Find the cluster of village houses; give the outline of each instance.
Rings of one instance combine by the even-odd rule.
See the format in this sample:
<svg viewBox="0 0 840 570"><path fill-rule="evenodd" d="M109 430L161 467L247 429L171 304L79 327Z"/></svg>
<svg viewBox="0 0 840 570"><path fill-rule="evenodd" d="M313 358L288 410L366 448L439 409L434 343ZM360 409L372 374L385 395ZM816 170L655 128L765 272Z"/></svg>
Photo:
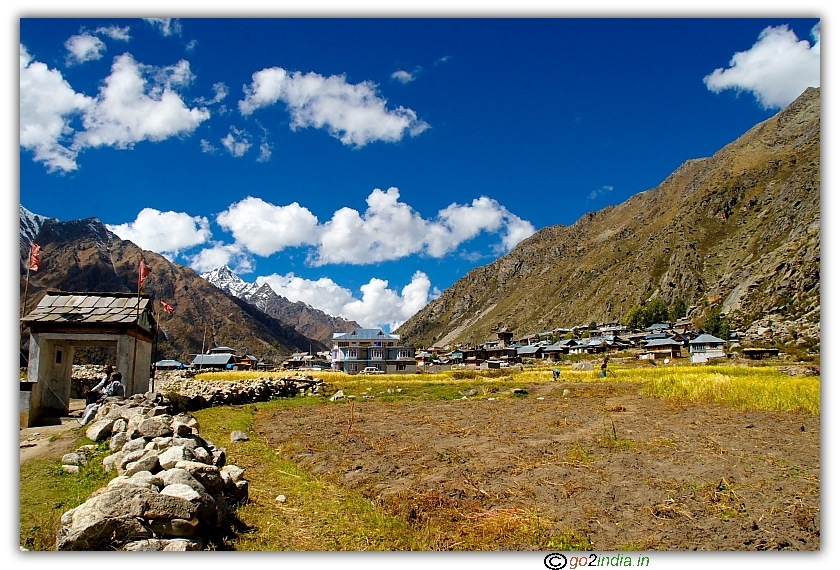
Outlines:
<svg viewBox="0 0 840 570"><path fill-rule="evenodd" d="M411 374L418 372L443 370L454 366L472 368L498 368L534 361L559 361L563 355L608 354L633 349L638 359L659 360L689 357L694 364L727 357L725 350L726 341L709 334L698 334L687 319L672 324L668 323L653 324L642 331L633 331L616 323L601 325L592 330L587 326L555 329L515 339L513 333L504 328L495 332L497 338L476 347L446 346L418 350L400 341L400 335L386 332L379 328L372 329L358 328L350 332L333 333L333 350L313 354L304 352L293 354L279 366L286 369L340 371L352 374L364 373ZM264 362L252 355L237 356L231 347L215 347L206 354L197 354L188 367L202 369L247 369L274 368L274 364ZM158 369L185 367L181 362L165 360L155 364ZM758 357L770 354L766 351L753 355Z"/></svg>

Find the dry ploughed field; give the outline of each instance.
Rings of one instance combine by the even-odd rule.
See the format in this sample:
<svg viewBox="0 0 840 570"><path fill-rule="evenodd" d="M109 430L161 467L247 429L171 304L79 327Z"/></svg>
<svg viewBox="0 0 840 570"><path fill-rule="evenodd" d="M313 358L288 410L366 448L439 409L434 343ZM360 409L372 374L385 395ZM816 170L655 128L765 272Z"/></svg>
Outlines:
<svg viewBox="0 0 840 570"><path fill-rule="evenodd" d="M466 399L386 402L375 398L310 406L278 408L259 413L254 428L273 447L305 469L352 488L392 514L433 530L432 546L443 550L469 548L458 528L469 528L469 536L507 536L499 548L524 550L537 548L515 529L538 527L542 535L562 537L549 545L557 549L630 550L820 550L820 416L793 412L746 411L714 404L677 404L670 400L642 395L638 383L546 383L526 384L527 394L493 399L494 393L470 393Z"/></svg>

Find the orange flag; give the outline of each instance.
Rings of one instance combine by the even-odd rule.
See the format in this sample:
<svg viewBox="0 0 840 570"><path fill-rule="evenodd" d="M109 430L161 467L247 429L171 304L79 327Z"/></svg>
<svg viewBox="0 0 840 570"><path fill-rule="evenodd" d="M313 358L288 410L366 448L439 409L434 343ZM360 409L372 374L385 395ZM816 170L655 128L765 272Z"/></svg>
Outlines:
<svg viewBox="0 0 840 570"><path fill-rule="evenodd" d="M29 269L32 271L38 271L40 266L41 261L40 256L41 247L37 244L33 243L31 247L31 252L30 256Z"/></svg>
<svg viewBox="0 0 840 570"><path fill-rule="evenodd" d="M145 260L143 255L141 254L138 283L138 291L142 287L143 281L147 278L151 271L149 267L146 265Z"/></svg>

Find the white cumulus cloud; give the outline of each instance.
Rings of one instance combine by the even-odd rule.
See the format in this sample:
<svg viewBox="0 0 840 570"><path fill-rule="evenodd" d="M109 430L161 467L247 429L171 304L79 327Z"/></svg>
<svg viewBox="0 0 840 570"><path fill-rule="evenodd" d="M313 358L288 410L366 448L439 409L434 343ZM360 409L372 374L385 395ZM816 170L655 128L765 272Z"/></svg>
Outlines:
<svg viewBox="0 0 840 570"><path fill-rule="evenodd" d="M238 158L243 156L249 150L252 145L248 136L244 131L231 127L231 130L225 138L221 139L223 145L231 155Z"/></svg>
<svg viewBox="0 0 840 570"><path fill-rule="evenodd" d="M594 190L588 195L588 200L593 200L600 196L613 191L614 187L610 185L603 185L600 189Z"/></svg>
<svg viewBox="0 0 840 570"><path fill-rule="evenodd" d="M154 27L158 29L163 36L180 35L182 30L180 20L176 18L144 18L145 21L149 23Z"/></svg>
<svg viewBox="0 0 840 570"><path fill-rule="evenodd" d="M395 142L401 140L406 132L415 137L430 127L427 123L417 118L415 111L400 106L393 110L386 109L386 100L377 95L375 84L368 81L356 84L349 84L344 76L324 76L314 73L287 72L284 68L274 67L253 73L251 85L244 86L245 99L239 102L239 109L244 117L259 109L281 101L285 103L292 119L290 125L291 130L308 127L323 128L346 145L361 147L373 141Z"/></svg>
<svg viewBox="0 0 840 570"><path fill-rule="evenodd" d="M138 215L135 221L117 225L106 225L107 228L122 239L131 241L143 249L155 251L173 258L180 250L187 249L205 243L211 235L207 218L198 216L194 217L186 213L170 211L164 212L150 208L145 208Z"/></svg>
<svg viewBox="0 0 840 570"><path fill-rule="evenodd" d="M105 43L97 37L86 32L72 36L65 41L65 48L69 51L66 60L67 65L71 65L83 63L87 61L97 60L102 58L102 54L106 49Z"/></svg>
<svg viewBox="0 0 840 570"><path fill-rule="evenodd" d="M813 46L806 40L799 40L796 35L787 25L765 28L760 34L757 41L749 50L736 53L732 58L727 69L719 68L704 78L704 82L709 90L718 93L727 89L751 92L765 109L784 107L793 101L808 87L818 87L820 83L820 23L812 29Z"/></svg>
<svg viewBox="0 0 840 570"><path fill-rule="evenodd" d="M221 82L218 82L212 85L214 92L214 97L209 99L202 97L197 98L195 102L202 105L210 105L218 103L224 99L228 95L229 91L225 83Z"/></svg>
<svg viewBox="0 0 840 570"><path fill-rule="evenodd" d="M251 258L236 244L224 244L223 242L215 241L211 243L212 247L206 248L191 256L188 256L188 260L192 269L199 273L206 273L218 268L226 265L231 268L234 272L241 273L249 273L254 270Z"/></svg>
<svg viewBox="0 0 840 570"><path fill-rule="evenodd" d="M288 247L293 247L313 243L317 238L317 218L307 209L295 202L286 206L278 206L268 203L261 199L250 196L234 204L217 216L217 223L223 228L232 233L237 244L258 255L267 256Z"/></svg>
<svg viewBox="0 0 840 570"><path fill-rule="evenodd" d="M334 263L362 264L402 258L422 251L427 233L427 222L407 204L399 202L399 192L397 188L391 188L386 192L376 188L367 198L368 210L362 215L350 208L343 208L335 212L332 218L322 228L317 254L313 261L315 265Z"/></svg>
<svg viewBox="0 0 840 570"><path fill-rule="evenodd" d="M314 266L333 264L368 264L399 259L418 254L439 258L455 250L462 244L483 232L499 234L501 239L494 251L508 251L535 231L531 223L518 217L496 201L487 197L480 197L465 205L452 204L440 211L434 220L426 220L408 204L400 201L399 189L393 187L385 191L375 188L367 198L368 209L362 213L347 206L338 210L323 225L311 211L295 202L287 206L276 206L258 198L249 197L231 206L216 218L219 225L232 233L235 240L246 250L261 256L269 256L288 247L312 246L308 261Z"/></svg>
<svg viewBox="0 0 840 570"><path fill-rule="evenodd" d="M261 162L266 162L270 159L271 155L271 147L267 141L263 141L260 145L260 154L256 161Z"/></svg>
<svg viewBox="0 0 840 570"><path fill-rule="evenodd" d="M121 27L114 25L96 28L95 33L107 36L114 40L127 41L131 39L129 34L130 28L129 26Z"/></svg>
<svg viewBox="0 0 840 570"><path fill-rule="evenodd" d="M511 216L503 232L501 244L496 248L498 253L505 253L510 251L522 241L534 234L536 230L531 223L516 216Z"/></svg>
<svg viewBox="0 0 840 570"><path fill-rule="evenodd" d="M334 316L340 316L349 320L354 320L364 327L388 327L393 330L425 306L434 295L440 293L436 289L432 292L429 277L424 273L419 271L414 274L410 283L403 287L401 291L388 288L388 280L373 278L366 284L361 286L361 297L356 298L350 290L342 287L329 278L314 280L303 279L291 273L284 275L274 274L257 278L259 284L267 283L277 294L287 298L293 302L301 301Z"/></svg>
<svg viewBox="0 0 840 570"><path fill-rule="evenodd" d="M73 118L81 115L91 104L91 98L74 91L58 70L50 69L43 63L34 60L22 44L20 44L20 82L19 143L21 147L34 153L34 160L43 163L50 172L58 171L67 172L78 169L76 161L78 151L69 147L69 138L74 130L71 125Z"/></svg>
<svg viewBox="0 0 840 570"><path fill-rule="evenodd" d="M161 68L140 64L128 53L115 58L111 71L94 102L87 110L83 120L85 130L77 133L74 144L76 148L111 146L119 148L131 148L135 143L146 140L159 141L175 136L190 134L202 121L210 118L209 110L202 108L188 108L175 89L188 85L193 79L188 62L182 61L175 65Z"/></svg>
<svg viewBox="0 0 840 570"><path fill-rule="evenodd" d="M391 78L396 80L404 84L408 83L415 80L415 77L411 73L404 70L399 70L391 74Z"/></svg>

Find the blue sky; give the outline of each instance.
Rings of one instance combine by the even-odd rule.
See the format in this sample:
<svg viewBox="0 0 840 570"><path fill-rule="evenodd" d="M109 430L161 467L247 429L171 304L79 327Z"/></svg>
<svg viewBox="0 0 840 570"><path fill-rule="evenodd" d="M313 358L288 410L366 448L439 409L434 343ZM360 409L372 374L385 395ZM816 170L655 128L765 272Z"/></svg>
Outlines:
<svg viewBox="0 0 840 570"><path fill-rule="evenodd" d="M567 223L659 184L686 159L709 156L819 82L819 19L761 18L642 18L628 19L240 19L24 18L20 20L20 203L35 213L67 220L96 216L121 237L203 272L227 263L247 281L268 281L279 294L368 325L396 326L473 268L487 264L542 227Z"/></svg>

